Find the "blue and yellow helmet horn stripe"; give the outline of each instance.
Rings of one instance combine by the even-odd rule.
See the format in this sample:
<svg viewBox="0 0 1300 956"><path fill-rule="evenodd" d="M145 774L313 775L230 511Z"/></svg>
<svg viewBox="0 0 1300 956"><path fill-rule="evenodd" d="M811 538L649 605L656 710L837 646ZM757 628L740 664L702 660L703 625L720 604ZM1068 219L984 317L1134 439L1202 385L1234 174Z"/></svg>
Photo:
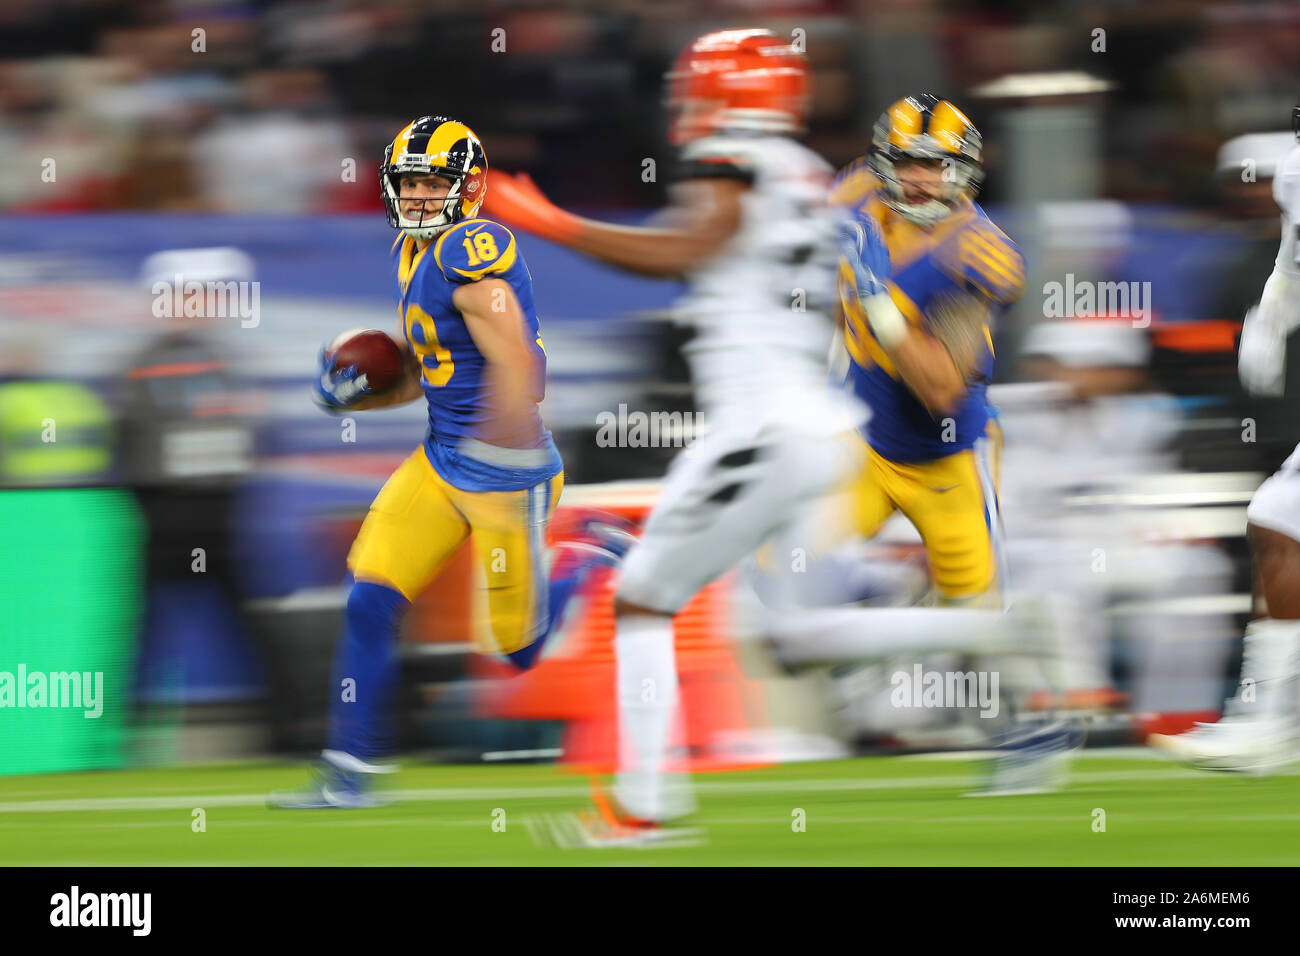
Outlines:
<svg viewBox="0 0 1300 956"><path fill-rule="evenodd" d="M404 127L386 148L379 172L381 195L390 225L417 239L430 239L458 222L475 216L485 196L488 166L481 142L469 127L455 120L440 116L423 116ZM440 175L451 180L452 186L445 198L422 203L418 219L404 216L400 204L400 177L407 173Z"/></svg>
<svg viewBox="0 0 1300 956"><path fill-rule="evenodd" d="M982 136L962 111L949 101L939 99L931 94L904 97L890 106L875 123L870 165L885 185L887 204L909 220L924 226L933 225L949 213L962 196L975 194L983 178L982 161ZM902 189L893 171L899 161L909 159L936 159L944 161L945 179L953 187L945 199L919 204L902 203Z"/></svg>

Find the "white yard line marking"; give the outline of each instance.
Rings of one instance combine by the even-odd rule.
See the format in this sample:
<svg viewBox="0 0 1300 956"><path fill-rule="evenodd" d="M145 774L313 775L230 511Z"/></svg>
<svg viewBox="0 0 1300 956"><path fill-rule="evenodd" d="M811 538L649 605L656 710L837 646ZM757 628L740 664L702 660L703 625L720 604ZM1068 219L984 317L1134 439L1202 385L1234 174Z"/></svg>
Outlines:
<svg viewBox="0 0 1300 956"><path fill-rule="evenodd" d="M807 819L810 825L921 824L1022 823L1042 821L1071 823L1090 819L1087 813L1061 814L1035 814L930 817L916 816L824 817L810 813ZM1117 811L1107 819L1145 823L1190 822L1216 823L1227 822L1287 822L1300 821L1300 814L1251 814L1229 815L1195 814L1146 814ZM767 818L712 818L702 814L699 821L703 825L767 825L789 827L790 818L782 816Z"/></svg>
<svg viewBox="0 0 1300 956"><path fill-rule="evenodd" d="M0 802L0 813L73 813L107 811L186 810L201 808L265 806L267 792L251 793L194 794L171 796L136 796ZM970 775L956 774L945 776L882 779L862 778L821 778L739 781L695 777L695 788L702 793L807 793L939 788L964 789L973 785ZM588 786L558 784L549 786L428 788L385 791L385 795L396 803L492 801L507 799L577 799L589 796ZM1254 779L1232 774L1215 774L1172 766L1159 770L1076 771L1069 776L1069 785L1132 783L1185 779L1232 780L1241 783Z"/></svg>
<svg viewBox="0 0 1300 956"><path fill-rule="evenodd" d="M957 762L965 760L987 759L996 755L996 751L988 750L958 750L899 755L889 758L905 762ZM1145 760L1162 759L1162 754L1147 747L1130 746L1119 747L1089 748L1084 756L1075 759L1089 760L1094 759L1141 759Z"/></svg>
<svg viewBox="0 0 1300 956"><path fill-rule="evenodd" d="M295 826L348 827L385 827L409 825L464 826L480 826L490 829L492 821L488 816L472 819L456 819L417 817L386 817L345 815L345 811L334 810L317 813L301 813L294 816L292 821ZM191 819L187 816L176 820L158 820L127 822L91 822L62 820L36 822L0 822L0 829L12 828L29 830L44 827L66 829L180 828L190 829ZM273 819L237 820L209 819L207 823L211 830L272 826L285 828L283 820L279 814Z"/></svg>

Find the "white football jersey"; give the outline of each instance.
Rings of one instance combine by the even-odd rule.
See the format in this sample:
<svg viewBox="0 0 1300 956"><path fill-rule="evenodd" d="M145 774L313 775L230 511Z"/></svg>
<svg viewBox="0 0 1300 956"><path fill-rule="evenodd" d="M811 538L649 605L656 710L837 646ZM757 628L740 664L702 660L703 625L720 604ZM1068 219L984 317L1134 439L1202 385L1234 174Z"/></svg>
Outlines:
<svg viewBox="0 0 1300 956"><path fill-rule="evenodd" d="M1287 337L1300 327L1300 143L1296 143L1278 163L1273 178L1273 196L1281 211L1281 242L1274 268L1261 292L1259 303L1246 313L1238 353L1239 378L1251 394L1281 397L1285 388L1285 361Z"/></svg>
<svg viewBox="0 0 1300 956"><path fill-rule="evenodd" d="M778 422L830 432L854 427L852 404L828 386L828 358L832 341L837 252L834 211L827 201L833 170L822 158L788 137L733 134L699 139L685 148L683 180L718 177L740 178L750 185L741 199L742 217L738 231L717 254L687 275L688 291L678 304L680 318L694 326L695 334L685 348L700 409L711 423L741 418L753 424Z"/></svg>
<svg viewBox="0 0 1300 956"><path fill-rule="evenodd" d="M1273 196L1281 210L1282 226L1282 240L1275 268L1291 277L1300 279L1300 143L1296 143L1278 165L1273 179Z"/></svg>
<svg viewBox="0 0 1300 956"><path fill-rule="evenodd" d="M1273 196L1281 211L1281 242L1274 273L1279 273L1293 281L1284 286L1291 294L1285 294L1274 302L1277 318L1288 333L1300 326L1300 298L1293 294L1297 288L1295 282L1300 281L1300 143L1296 143L1278 164L1273 178ZM1286 480L1294 485L1300 486L1300 445L1293 452L1280 467L1275 476L1286 476ZM1274 344L1274 350L1285 356L1286 347L1284 339ZM1276 395L1281 396L1282 365L1280 357L1277 374L1279 384ZM1243 329L1242 362L1245 354L1248 329ZM1300 491L1293 492L1293 496L1300 504ZM1251 323L1248 314L1247 327Z"/></svg>

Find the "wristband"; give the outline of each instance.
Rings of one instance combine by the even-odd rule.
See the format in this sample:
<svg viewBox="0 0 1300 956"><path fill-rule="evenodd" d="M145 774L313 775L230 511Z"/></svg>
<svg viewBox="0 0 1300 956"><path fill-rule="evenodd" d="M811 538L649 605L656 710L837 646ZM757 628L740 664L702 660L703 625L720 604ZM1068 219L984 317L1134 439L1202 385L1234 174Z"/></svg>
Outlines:
<svg viewBox="0 0 1300 956"><path fill-rule="evenodd" d="M884 349L891 351L899 345L908 336L909 324L893 301L889 293L886 291L875 294L864 301L863 305L874 335Z"/></svg>

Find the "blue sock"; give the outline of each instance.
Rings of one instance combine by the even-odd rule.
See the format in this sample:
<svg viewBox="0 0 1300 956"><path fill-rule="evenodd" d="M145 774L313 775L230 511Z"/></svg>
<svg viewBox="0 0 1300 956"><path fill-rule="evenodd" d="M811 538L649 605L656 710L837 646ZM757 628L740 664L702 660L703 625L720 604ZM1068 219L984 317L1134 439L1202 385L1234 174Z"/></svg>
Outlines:
<svg viewBox="0 0 1300 956"><path fill-rule="evenodd" d="M378 583L354 583L348 597L341 640L336 655L334 681L331 691L330 726L328 749L342 751L365 761L372 761L392 753L394 736L391 702L398 674L397 642L399 622L411 603L396 590Z"/></svg>
<svg viewBox="0 0 1300 956"><path fill-rule="evenodd" d="M521 670L528 670L536 663L547 640L557 628L567 605L589 572L596 566L609 564L607 560L594 556L589 560L571 565L566 572L558 573L553 572L548 584L548 618L545 631L532 643L505 656Z"/></svg>

